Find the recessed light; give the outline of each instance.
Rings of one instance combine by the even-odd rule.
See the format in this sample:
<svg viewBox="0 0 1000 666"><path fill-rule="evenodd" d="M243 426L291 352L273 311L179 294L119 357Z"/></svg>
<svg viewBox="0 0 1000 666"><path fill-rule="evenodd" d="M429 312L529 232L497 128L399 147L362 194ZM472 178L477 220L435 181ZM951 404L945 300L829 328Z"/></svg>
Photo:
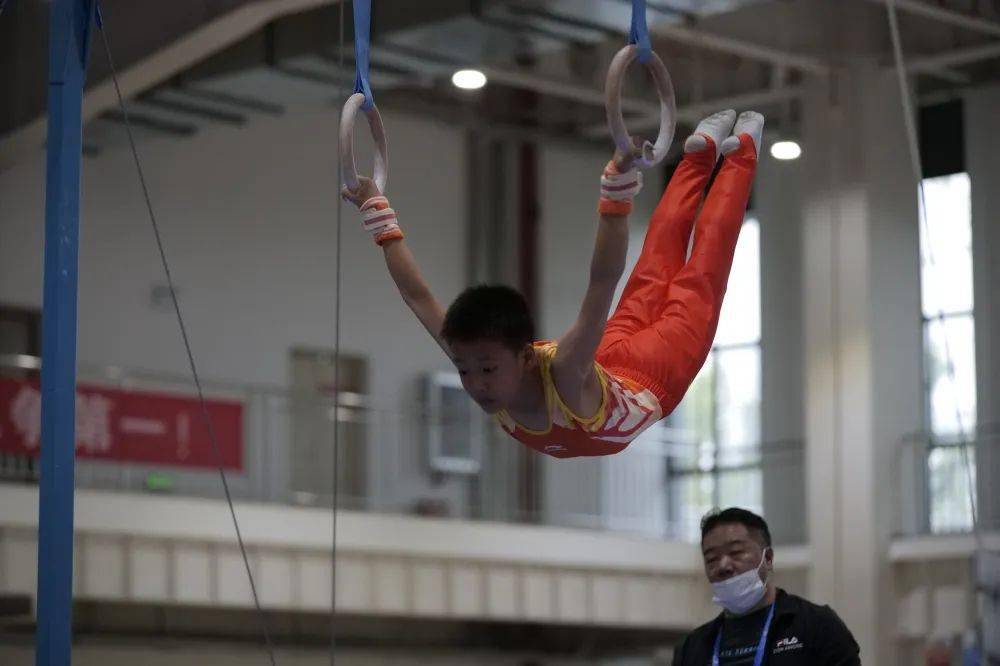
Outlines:
<svg viewBox="0 0 1000 666"><path fill-rule="evenodd" d="M452 77L452 83L460 89L471 90L479 89L485 86L487 80L485 74L479 70L469 69L463 69L455 72Z"/></svg>
<svg viewBox="0 0 1000 666"><path fill-rule="evenodd" d="M799 144L794 141L779 141L771 145L770 151L773 158L780 160L794 160L799 158L802 154L802 150Z"/></svg>

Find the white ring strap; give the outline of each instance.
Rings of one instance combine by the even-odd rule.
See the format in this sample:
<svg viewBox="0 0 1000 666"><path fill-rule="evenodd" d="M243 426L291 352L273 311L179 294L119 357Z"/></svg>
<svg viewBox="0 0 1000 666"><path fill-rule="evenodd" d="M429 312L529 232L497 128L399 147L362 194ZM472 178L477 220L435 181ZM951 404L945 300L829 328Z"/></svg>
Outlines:
<svg viewBox="0 0 1000 666"><path fill-rule="evenodd" d="M354 93L348 99L343 108L340 123L340 140L341 152L340 156L345 184L350 190L356 190L359 184L357 169L354 157L353 132L357 113L365 102L365 96L360 93ZM371 109L365 111L376 148L374 159L374 168L373 179L380 192L384 193L388 174L388 165L387 142L381 118L376 106L373 105Z"/></svg>
<svg viewBox="0 0 1000 666"><path fill-rule="evenodd" d="M660 102L660 118L659 133L655 144L645 141L642 147L641 154L636 161L637 165L647 168L654 166L665 158L672 142L676 123L676 102L674 90L670 76L663 62L655 52L645 64L653 78ZM635 45L630 44L620 50L613 59L608 71L605 89L606 109L609 128L617 148L624 153L632 153L634 149L632 139L625 125L621 107L621 91L627 68L637 56L637 49Z"/></svg>

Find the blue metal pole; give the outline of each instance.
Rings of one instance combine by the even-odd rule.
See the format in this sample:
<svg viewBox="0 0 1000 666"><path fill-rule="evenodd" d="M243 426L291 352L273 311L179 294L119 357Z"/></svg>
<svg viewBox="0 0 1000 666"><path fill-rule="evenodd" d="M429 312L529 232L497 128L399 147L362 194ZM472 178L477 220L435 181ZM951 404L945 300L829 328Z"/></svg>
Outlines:
<svg viewBox="0 0 1000 666"><path fill-rule="evenodd" d="M41 464L39 519L36 666L69 666L71 661L72 615L73 543L78 242L82 129L82 98L95 0L53 0L50 27L43 324Z"/></svg>

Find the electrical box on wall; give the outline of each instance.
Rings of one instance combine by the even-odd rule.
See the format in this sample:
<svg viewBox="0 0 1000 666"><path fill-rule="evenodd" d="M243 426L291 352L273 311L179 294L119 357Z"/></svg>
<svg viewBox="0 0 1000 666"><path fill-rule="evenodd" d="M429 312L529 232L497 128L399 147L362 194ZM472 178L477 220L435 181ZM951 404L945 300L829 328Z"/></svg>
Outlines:
<svg viewBox="0 0 1000 666"><path fill-rule="evenodd" d="M487 432L486 417L465 391L456 372L436 372L427 374L423 383L425 412L424 425L430 467L433 471L452 474L478 474L480 470L484 439Z"/></svg>

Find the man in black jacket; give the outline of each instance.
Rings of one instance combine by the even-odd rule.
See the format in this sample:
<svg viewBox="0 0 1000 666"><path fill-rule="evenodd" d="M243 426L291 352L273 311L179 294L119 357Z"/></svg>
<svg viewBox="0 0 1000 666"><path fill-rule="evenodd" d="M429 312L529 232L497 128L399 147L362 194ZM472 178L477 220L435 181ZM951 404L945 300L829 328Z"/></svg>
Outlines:
<svg viewBox="0 0 1000 666"><path fill-rule="evenodd" d="M752 512L737 508L710 512L702 521L702 549L705 571L714 593L713 600L725 609L717 618L693 631L674 652L673 666L797 666L860 666L859 647L847 627L829 606L819 606L775 587L772 578L773 552L769 530L765 521Z"/></svg>

